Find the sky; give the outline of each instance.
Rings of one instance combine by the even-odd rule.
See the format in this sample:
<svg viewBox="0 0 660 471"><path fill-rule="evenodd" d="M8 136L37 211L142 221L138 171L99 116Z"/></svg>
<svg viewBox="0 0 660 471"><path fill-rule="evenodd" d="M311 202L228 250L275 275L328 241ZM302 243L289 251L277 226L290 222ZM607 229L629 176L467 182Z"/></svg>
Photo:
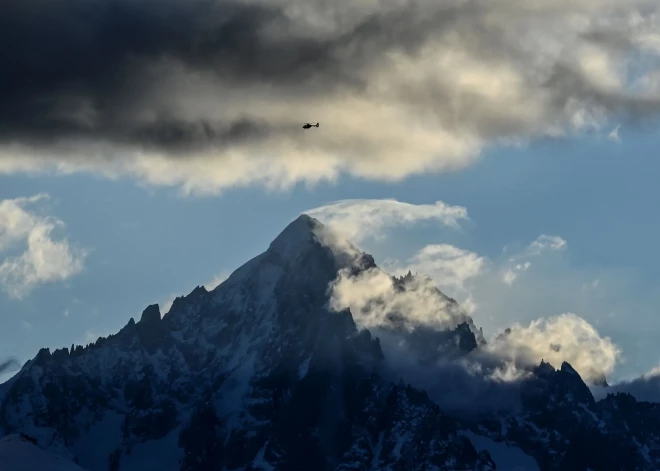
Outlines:
<svg viewBox="0 0 660 471"><path fill-rule="evenodd" d="M0 62L13 65L0 79L0 359L15 358L22 364L43 347L55 348L88 343L116 331L154 302L163 307L200 284L210 288L259 252L293 219L304 211L341 231L393 275L410 271L429 274L444 292L462 302L488 338L513 325L523 338L565 345L555 356L604 370L610 382L640 376L659 366L660 268L655 253L660 234L658 206L660 83L660 5L647 0L488 1L373 0L359 3L288 0L182 1L101 1L94 11L78 0L46 4L38 15L23 2L11 0L0 5L0 44L16 45L0 49ZM320 122L320 128L300 129L305 121Z"/></svg>

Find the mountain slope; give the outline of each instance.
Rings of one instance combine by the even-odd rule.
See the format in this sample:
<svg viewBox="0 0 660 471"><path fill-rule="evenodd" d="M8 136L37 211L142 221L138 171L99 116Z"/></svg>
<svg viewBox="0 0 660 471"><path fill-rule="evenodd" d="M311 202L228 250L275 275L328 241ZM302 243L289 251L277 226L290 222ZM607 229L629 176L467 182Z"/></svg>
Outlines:
<svg viewBox="0 0 660 471"><path fill-rule="evenodd" d="M65 457L46 451L37 444L35 439L25 435L13 434L0 439L0 468L4 471L85 471L81 467Z"/></svg>
<svg viewBox="0 0 660 471"><path fill-rule="evenodd" d="M523 407L468 420L449 416L426 393L394 379L391 360L370 331L358 328L350 310L330 310L328 289L340 273L351 278L377 270L374 260L305 214L286 227L265 252L243 265L211 293L202 286L175 300L169 312L162 317L157 305L148 306L137 323L131 319L121 331L90 346L39 352L5 387L0 406L0 429L6 433L29 432L62 437L44 447L60 445L88 471L145 469L174 470L268 469L289 470L494 470L497 464L487 451L478 451L474 444L494 450L496 442L508 441L512 448L496 452L504 464L514 455L545 470L577 469L610 470L612 462L580 454L616 439L625 461L617 469L658 469L658 433L640 418L658 411L652 405L615 397L596 403L580 377L567 365L558 372L544 363L519 388ZM433 294L450 315L446 330L407 328L405 312L393 312L388 333L404 332L417 361L431 366L441 358L461 358L478 353L484 337L455 302L434 288ZM405 291L414 280L410 276L391 280L395 289ZM603 433L582 443L574 430ZM636 427L629 433L620 432L621 427Z"/></svg>

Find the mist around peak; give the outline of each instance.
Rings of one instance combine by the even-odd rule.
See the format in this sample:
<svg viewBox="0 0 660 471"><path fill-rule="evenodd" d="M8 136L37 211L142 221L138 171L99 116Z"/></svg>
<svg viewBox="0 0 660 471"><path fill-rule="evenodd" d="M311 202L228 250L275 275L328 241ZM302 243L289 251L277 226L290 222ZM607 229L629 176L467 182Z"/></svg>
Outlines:
<svg viewBox="0 0 660 471"><path fill-rule="evenodd" d="M287 263L294 263L307 252L321 248L330 251L338 269L357 266L371 263L367 260L363 260L364 256L368 259L372 258L361 251L339 232L333 228L325 225L315 218L303 213L290 223L286 227L271 243L267 253L275 254Z"/></svg>
<svg viewBox="0 0 660 471"><path fill-rule="evenodd" d="M601 399L611 394L629 394L639 401L643 401L660 403L660 366L657 366L641 376L640 377L626 380L610 385L606 384L608 383L595 385L591 387L593 393L596 399Z"/></svg>
<svg viewBox="0 0 660 471"><path fill-rule="evenodd" d="M534 370L544 362L559 370L565 362L572 366L585 384L594 385L606 383L622 352L609 338L603 336L585 320L574 314L567 313L536 320L527 325L513 324L502 332L492 332L488 341L478 324L460 304L440 290L432 278L423 274L410 273L398 278L375 266L358 272L343 268L328 287L329 307L335 311L350 310L357 325L379 338L387 363L387 373L393 381L402 380L428 392L431 398L446 410L469 415L504 410L517 410L520 406L520 394L526 383L534 379Z"/></svg>

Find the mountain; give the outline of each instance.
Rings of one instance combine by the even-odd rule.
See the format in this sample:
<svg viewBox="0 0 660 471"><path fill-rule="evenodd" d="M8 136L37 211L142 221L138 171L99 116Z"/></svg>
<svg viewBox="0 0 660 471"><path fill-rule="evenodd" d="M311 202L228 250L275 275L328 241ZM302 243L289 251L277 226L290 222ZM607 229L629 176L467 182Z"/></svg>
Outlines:
<svg viewBox="0 0 660 471"><path fill-rule="evenodd" d="M13 434L0 439L0 468L4 471L33 471L37 470L60 471L82 471L83 469L72 461L69 457L65 457L45 450L43 447L39 446L38 441L31 437L24 434Z"/></svg>
<svg viewBox="0 0 660 471"><path fill-rule="evenodd" d="M444 323L442 329L411 325L403 306L387 311L387 325L372 332L356 324L362 313L332 308L330 288L340 276L354 279L373 273L383 274L371 258L311 217L302 215L286 227L265 252L245 264L212 291L197 286L189 295L177 298L163 317L157 305L147 306L137 323L132 319L117 333L92 344L56 350L43 349L0 389L0 433L10 445L22 436L41 451L89 471L173 470L474 470L660 470L660 409L657 404L638 402L630 395L611 395L597 403L576 371L566 363L558 370L545 362L533 369L511 390L516 408L490 409L475 415L456 414L432 393L402 381L394 353L383 342L398 335L412 361L432 377L439 361L460 362L483 355L484 335L456 302L435 288L425 291L429 303L442 307ZM401 278L387 277L395 293L416 294L421 278L410 274ZM438 377L444 388L462 396L461 382ZM381 305L387 301L376 297L364 306ZM8 445L0 441L0 457ZM461 369L464 379L475 375Z"/></svg>

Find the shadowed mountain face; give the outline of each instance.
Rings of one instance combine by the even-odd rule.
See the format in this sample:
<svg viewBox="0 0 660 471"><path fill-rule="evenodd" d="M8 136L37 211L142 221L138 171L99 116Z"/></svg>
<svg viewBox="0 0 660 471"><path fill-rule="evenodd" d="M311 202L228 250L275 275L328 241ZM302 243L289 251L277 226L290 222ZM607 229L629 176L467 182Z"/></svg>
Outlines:
<svg viewBox="0 0 660 471"><path fill-rule="evenodd" d="M511 391L519 407L461 419L448 414L441 401L433 401L426 392L397 380L392 355L368 330L360 328L350 311L329 309L329 287L341 271L353 277L377 268L373 260L305 214L290 224L271 244L267 250L237 270L211 293L201 287L176 300L163 318L157 305L147 306L137 324L132 318L120 332L86 347L39 352L15 377L0 387L0 435L24 433L42 447L91 471L147 469L172 470L494 470L531 469L550 470L651 470L660 467L659 435L660 411L656 404L640 403L624 394L596 402L581 378L567 363L558 370L543 362ZM457 362L480 353L483 335L453 301L438 291L456 313L456 323L441 331L420 327L404 331L414 363L427 366L447 358ZM403 289L410 278L392 279L395 289ZM394 335L398 328L394 321L386 333Z"/></svg>

